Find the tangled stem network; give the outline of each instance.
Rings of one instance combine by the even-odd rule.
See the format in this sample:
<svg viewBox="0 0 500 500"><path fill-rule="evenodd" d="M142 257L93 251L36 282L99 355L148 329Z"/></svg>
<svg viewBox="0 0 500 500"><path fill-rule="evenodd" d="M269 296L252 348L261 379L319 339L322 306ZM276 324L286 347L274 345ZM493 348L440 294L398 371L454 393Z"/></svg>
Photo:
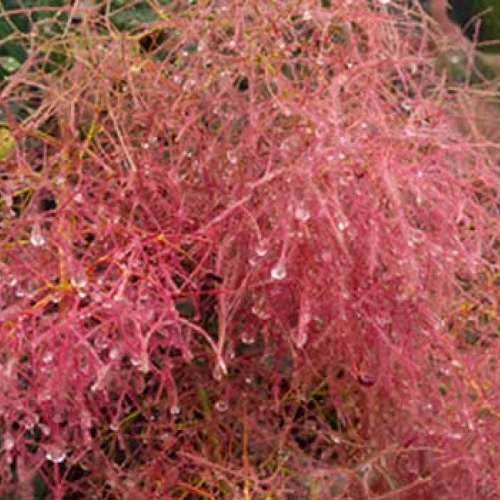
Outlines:
<svg viewBox="0 0 500 500"><path fill-rule="evenodd" d="M479 126L473 105L496 97L471 64L458 79L444 34L418 3L403 1L294 1L185 0L75 2L71 5L20 1L18 10L1 9L0 20L17 26L6 41L23 50L22 62L8 65L0 92L3 127L0 133L0 496L26 498L357 498L496 498L499 454L498 334L498 170L491 123L496 117L492 107ZM471 44L463 52L473 62Z"/></svg>

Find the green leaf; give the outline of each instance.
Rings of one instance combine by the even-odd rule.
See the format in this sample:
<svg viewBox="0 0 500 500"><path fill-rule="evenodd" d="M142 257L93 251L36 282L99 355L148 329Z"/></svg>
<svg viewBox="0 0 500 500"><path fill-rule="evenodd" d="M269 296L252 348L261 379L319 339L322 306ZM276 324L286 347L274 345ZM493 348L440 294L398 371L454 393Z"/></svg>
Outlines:
<svg viewBox="0 0 500 500"><path fill-rule="evenodd" d="M140 4L132 9L120 11L110 15L111 22L121 31L131 30L145 24L149 24L157 19L157 15L147 4Z"/></svg>
<svg viewBox="0 0 500 500"><path fill-rule="evenodd" d="M0 57L0 65L3 69L9 73L11 73L17 70L23 64L13 57Z"/></svg>
<svg viewBox="0 0 500 500"><path fill-rule="evenodd" d="M14 151L16 143L14 138L10 132L7 128L2 128L0 131L0 161L8 159Z"/></svg>
<svg viewBox="0 0 500 500"><path fill-rule="evenodd" d="M466 29L466 33L470 38L474 38L476 29L476 22L469 23L471 19L479 20L480 24L479 37L479 42L487 42L489 43L481 48L486 52L495 53L500 52L500 0L457 0L450 2L452 8L450 13L452 18L463 27ZM499 42L494 44L488 42Z"/></svg>

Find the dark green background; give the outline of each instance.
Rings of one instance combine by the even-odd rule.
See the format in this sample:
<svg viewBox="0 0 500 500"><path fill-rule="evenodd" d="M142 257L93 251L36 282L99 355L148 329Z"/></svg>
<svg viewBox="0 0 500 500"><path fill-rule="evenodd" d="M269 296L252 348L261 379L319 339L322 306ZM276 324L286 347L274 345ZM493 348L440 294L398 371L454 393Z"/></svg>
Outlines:
<svg viewBox="0 0 500 500"><path fill-rule="evenodd" d="M450 0L450 4L452 8L450 13L453 20L465 28L465 32L469 38L473 39L476 32L476 27L474 22L468 23L473 18L484 12L486 13L480 17L479 42L493 41L500 40L500 0ZM489 52L500 52L500 43L482 49Z"/></svg>

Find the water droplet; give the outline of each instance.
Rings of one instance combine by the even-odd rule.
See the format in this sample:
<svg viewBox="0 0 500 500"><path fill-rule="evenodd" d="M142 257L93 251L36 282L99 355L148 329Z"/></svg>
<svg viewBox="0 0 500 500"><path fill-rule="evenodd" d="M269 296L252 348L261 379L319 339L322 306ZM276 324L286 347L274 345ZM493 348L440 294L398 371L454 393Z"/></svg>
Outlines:
<svg viewBox="0 0 500 500"><path fill-rule="evenodd" d="M228 358L232 360L235 359L236 355L235 350L234 352L234 347L232 342L228 342L228 345L226 350L227 356Z"/></svg>
<svg viewBox="0 0 500 500"><path fill-rule="evenodd" d="M215 403L215 408L217 411L222 413L227 411L229 407L228 403L224 400L220 400Z"/></svg>
<svg viewBox="0 0 500 500"><path fill-rule="evenodd" d="M371 471L371 464L367 463L360 465L357 470L357 471L360 476L364 476L365 475L369 472Z"/></svg>
<svg viewBox="0 0 500 500"><path fill-rule="evenodd" d="M324 137L326 135L327 131L326 127L324 126L319 126L314 130L315 137L319 139Z"/></svg>
<svg viewBox="0 0 500 500"><path fill-rule="evenodd" d="M311 20L313 16L312 15L311 11L307 10L305 10L303 14L303 19L307 21L307 20Z"/></svg>
<svg viewBox="0 0 500 500"><path fill-rule="evenodd" d="M306 222L310 219L311 215L307 208L302 205L297 207L296 207L295 211L295 215L294 213L296 219L302 222Z"/></svg>
<svg viewBox="0 0 500 500"><path fill-rule="evenodd" d="M403 102L402 102L400 106L402 110L406 112L410 112L412 110L412 106L410 102L405 101Z"/></svg>
<svg viewBox="0 0 500 500"><path fill-rule="evenodd" d="M37 398L39 402L51 401L52 397L51 393L47 390L45 390L37 395Z"/></svg>
<svg viewBox="0 0 500 500"><path fill-rule="evenodd" d="M31 416L26 416L24 424L25 428L29 430L33 430L35 426L39 423L40 417L38 414L35 414Z"/></svg>
<svg viewBox="0 0 500 500"><path fill-rule="evenodd" d="M40 430L44 436L49 436L50 434L50 427L47 425L43 424L39 424L39 426L38 426Z"/></svg>
<svg viewBox="0 0 500 500"><path fill-rule="evenodd" d="M227 153L227 157L229 162L234 165L238 162L238 158L236 152L234 151L228 151Z"/></svg>
<svg viewBox="0 0 500 500"><path fill-rule="evenodd" d="M262 243L264 242L259 242L255 249L255 253L260 257L264 257L267 254L268 250L264 244Z"/></svg>
<svg viewBox="0 0 500 500"><path fill-rule="evenodd" d="M74 201L78 203L83 203L84 199L82 194L80 193L76 193L74 197Z"/></svg>
<svg viewBox="0 0 500 500"><path fill-rule="evenodd" d="M42 359L44 363L50 363L53 359L54 357L52 352L49 352L45 353Z"/></svg>
<svg viewBox="0 0 500 500"><path fill-rule="evenodd" d="M375 382L375 379L371 376L367 374L359 374L358 377L358 382L362 385L368 387L373 386Z"/></svg>
<svg viewBox="0 0 500 500"><path fill-rule="evenodd" d="M149 149L150 145L148 142L145 142L141 144L142 149Z"/></svg>
<svg viewBox="0 0 500 500"><path fill-rule="evenodd" d="M65 181L65 177L63 175L59 175L55 177L54 181L56 186L58 186L62 185Z"/></svg>
<svg viewBox="0 0 500 500"><path fill-rule="evenodd" d="M172 416L176 416L180 414L181 410L179 406L180 405L175 404L170 407L170 413Z"/></svg>
<svg viewBox="0 0 500 500"><path fill-rule="evenodd" d="M250 345L254 344L256 339L254 333L250 331L244 331L241 338L242 343L247 344L245 345Z"/></svg>
<svg viewBox="0 0 500 500"><path fill-rule="evenodd" d="M296 332L292 333L292 340L295 345L298 349L302 349L305 345L307 343L308 337L307 333L304 328L298 328L300 329Z"/></svg>
<svg viewBox="0 0 500 500"><path fill-rule="evenodd" d="M87 281L85 277L83 276L77 276L71 278L71 285L75 288L83 288L87 286Z"/></svg>
<svg viewBox="0 0 500 500"><path fill-rule="evenodd" d="M48 460L54 463L62 463L66 458L66 452L64 449L57 446L52 446L47 450L46 455L47 460Z"/></svg>
<svg viewBox="0 0 500 500"><path fill-rule="evenodd" d="M384 5L388 5L389 4L391 0L379 0L379 3Z"/></svg>
<svg viewBox="0 0 500 500"><path fill-rule="evenodd" d="M30 243L35 247L39 247L44 245L46 241L43 235L39 226L35 225L32 229L30 239Z"/></svg>
<svg viewBox="0 0 500 500"><path fill-rule="evenodd" d="M253 378L251 376L247 376L246 378L245 376L245 383L250 385L251 384L253 383Z"/></svg>
<svg viewBox="0 0 500 500"><path fill-rule="evenodd" d="M417 132L414 127L410 126L406 127L404 132L406 136L411 137L413 137L417 135Z"/></svg>
<svg viewBox="0 0 500 500"><path fill-rule="evenodd" d="M332 253L328 251L324 251L326 252L322 252L321 256L321 260L325 263L329 263L332 262L332 257L333 259Z"/></svg>
<svg viewBox="0 0 500 500"><path fill-rule="evenodd" d="M115 360L119 358L120 354L120 353L119 349L115 348L112 348L109 353L109 355L110 359Z"/></svg>
<svg viewBox="0 0 500 500"><path fill-rule="evenodd" d="M260 301L260 304L256 305L255 305L251 308L251 312L260 319L263 320L267 320L271 317L268 311L266 310L265 305L265 301Z"/></svg>
<svg viewBox="0 0 500 500"><path fill-rule="evenodd" d="M274 280L282 280L286 278L287 274L286 268L282 262L279 262L271 271L271 278Z"/></svg>
<svg viewBox="0 0 500 500"><path fill-rule="evenodd" d="M4 449L5 451L9 451L13 449L15 445L15 440L13 436L10 434L8 433L4 435Z"/></svg>
<svg viewBox="0 0 500 500"><path fill-rule="evenodd" d="M342 221L338 223L338 226L339 230L344 231L349 226L349 222L347 221Z"/></svg>
<svg viewBox="0 0 500 500"><path fill-rule="evenodd" d="M193 78L188 78L184 84L183 86L183 90L186 91L193 89L196 85L196 80Z"/></svg>
<svg viewBox="0 0 500 500"><path fill-rule="evenodd" d="M220 364L217 364L214 369L212 373L213 378L217 381L221 381L223 377L223 372L221 368Z"/></svg>

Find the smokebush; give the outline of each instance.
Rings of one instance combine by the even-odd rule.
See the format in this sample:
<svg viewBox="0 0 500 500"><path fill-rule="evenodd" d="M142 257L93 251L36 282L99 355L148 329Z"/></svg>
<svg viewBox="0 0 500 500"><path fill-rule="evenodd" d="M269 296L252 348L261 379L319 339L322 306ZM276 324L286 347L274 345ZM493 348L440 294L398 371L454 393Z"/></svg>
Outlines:
<svg viewBox="0 0 500 500"><path fill-rule="evenodd" d="M459 55L420 6L402 1L165 1L76 3L65 10L27 4L15 12L29 17L41 11L28 32L13 31L27 56L2 84L0 247L0 436L0 492L8 498L496 498L500 403L495 386L498 368L498 173L494 135L496 95L474 67L473 48L464 43ZM463 63L463 78L453 78L458 63ZM479 105L488 110L479 120L474 111Z"/></svg>

